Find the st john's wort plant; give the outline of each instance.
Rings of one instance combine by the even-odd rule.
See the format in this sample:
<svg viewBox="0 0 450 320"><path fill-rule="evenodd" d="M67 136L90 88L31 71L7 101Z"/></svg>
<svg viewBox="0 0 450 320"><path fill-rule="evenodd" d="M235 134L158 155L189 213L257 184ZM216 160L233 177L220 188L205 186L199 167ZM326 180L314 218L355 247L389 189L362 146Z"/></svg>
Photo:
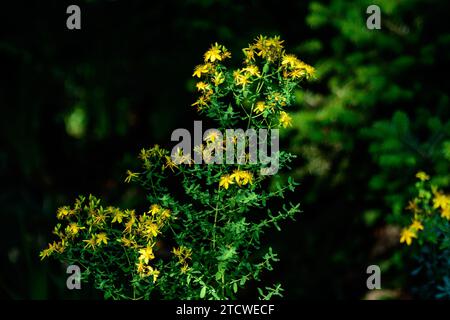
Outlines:
<svg viewBox="0 0 450 320"><path fill-rule="evenodd" d="M82 266L82 280L92 281L95 287L103 291L106 298L123 299L234 299L249 281L259 281L263 270L272 270L272 264L279 260L272 248L261 245L261 234L280 230L279 222L293 217L300 211L299 204L285 203L279 208L273 205L273 200L295 190L296 183L290 177L286 183L274 189L269 188L270 175L263 174L268 164L248 161L231 164L212 161L238 143L238 136L225 138L216 131L211 131L189 152L177 147L173 153L157 145L142 149L139 155L142 168L127 172L126 183L136 183L146 190L148 209L143 212L104 205L99 198L79 196L74 205L60 208L57 213L58 223L53 231L57 239L41 252L42 259L51 255L66 263ZM291 54L286 53L281 38L260 36L243 51L243 65L235 70L224 64L232 54L222 45L215 43L204 54L203 63L195 67L193 75L199 95L192 106L201 114L214 121L220 133L229 128L258 129L283 129L292 125L288 110L294 99L294 92L301 82L313 76L314 69ZM283 295L281 284L257 289L261 300ZM287 169L294 155L284 151L274 153L279 169ZM183 190L182 194L173 192L168 186L168 179L176 179ZM202 163L194 162L195 154L201 155ZM231 152L238 157L238 147ZM244 152L244 160L249 160L249 154ZM249 147L249 141L244 140L244 147Z"/></svg>

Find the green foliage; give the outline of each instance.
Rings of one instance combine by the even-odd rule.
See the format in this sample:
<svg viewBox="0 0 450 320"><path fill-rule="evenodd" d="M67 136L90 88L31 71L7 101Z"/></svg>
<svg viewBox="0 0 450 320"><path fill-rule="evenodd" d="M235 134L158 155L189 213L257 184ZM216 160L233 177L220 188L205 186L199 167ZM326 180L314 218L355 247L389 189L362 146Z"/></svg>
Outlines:
<svg viewBox="0 0 450 320"><path fill-rule="evenodd" d="M291 140L291 150L301 155L301 163L295 171L297 177L304 178L308 176L316 176L314 192L305 196L313 207L321 201L321 193L330 185L350 198L346 210L353 210L364 202L364 212L375 212L368 221L367 216L355 211L364 226L376 227L386 223L397 224L411 191L409 176L422 169L433 174L433 182L438 186L446 186L450 181L450 169L447 152L450 135L450 112L447 81L443 81L447 76L443 70L449 67L448 55L442 54L450 49L450 41L444 15L440 13L446 6L444 2L435 2L432 10L426 10L426 4L421 2L399 1L348 1L332 0L326 3L315 1L309 4L309 13L305 21L317 32L300 47L304 55L314 57L317 74L321 84L296 94L302 107L293 117L293 124L297 131L296 137ZM367 16L364 9L375 3L381 7L381 30L368 30L365 25Z"/></svg>

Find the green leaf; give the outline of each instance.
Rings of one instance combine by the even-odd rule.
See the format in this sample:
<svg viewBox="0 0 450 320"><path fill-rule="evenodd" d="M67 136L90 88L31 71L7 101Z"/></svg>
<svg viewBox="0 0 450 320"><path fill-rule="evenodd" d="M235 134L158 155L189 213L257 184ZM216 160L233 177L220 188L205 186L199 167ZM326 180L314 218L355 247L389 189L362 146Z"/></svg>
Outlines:
<svg viewBox="0 0 450 320"><path fill-rule="evenodd" d="M237 283L235 281L233 284L233 289L234 293L237 293L238 289Z"/></svg>
<svg viewBox="0 0 450 320"><path fill-rule="evenodd" d="M203 286L200 292L200 295L199 295L202 300L204 298L206 294L206 289L207 289L204 285L204 288Z"/></svg>

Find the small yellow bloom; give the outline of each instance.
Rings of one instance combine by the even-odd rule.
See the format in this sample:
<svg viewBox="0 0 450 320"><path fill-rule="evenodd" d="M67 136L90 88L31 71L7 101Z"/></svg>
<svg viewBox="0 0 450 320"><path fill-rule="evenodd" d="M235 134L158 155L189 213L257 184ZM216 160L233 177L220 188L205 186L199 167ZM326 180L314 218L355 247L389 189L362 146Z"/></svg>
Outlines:
<svg viewBox="0 0 450 320"><path fill-rule="evenodd" d="M60 221L61 220L74 214L75 212L68 207L69 206L66 206L58 208L57 213L57 217Z"/></svg>
<svg viewBox="0 0 450 320"><path fill-rule="evenodd" d="M159 231L158 227L157 225L153 223L149 223L146 227L145 231L144 231L147 236L150 237L156 237L158 235Z"/></svg>
<svg viewBox="0 0 450 320"><path fill-rule="evenodd" d="M255 106L255 108L254 108L256 112L260 113L264 112L267 107L264 101L258 101Z"/></svg>
<svg viewBox="0 0 450 320"><path fill-rule="evenodd" d="M144 263L141 262L143 261L140 261L136 264L137 268L137 272L142 276L146 275L145 274L145 267Z"/></svg>
<svg viewBox="0 0 450 320"><path fill-rule="evenodd" d="M249 46L248 48L244 48L243 51L243 52L246 58L246 62L248 63L255 60L255 48L254 46Z"/></svg>
<svg viewBox="0 0 450 320"><path fill-rule="evenodd" d="M404 243L405 242L408 246L411 245L412 241L413 238L417 238L417 236L415 232L413 230L404 228L401 233L400 243Z"/></svg>
<svg viewBox="0 0 450 320"><path fill-rule="evenodd" d="M222 59L221 50L221 46L217 43L211 46L211 47L204 55L204 61L207 62L215 62L216 60L221 61Z"/></svg>
<svg viewBox="0 0 450 320"><path fill-rule="evenodd" d="M109 239L106 234L107 233L101 232L103 233L99 233L96 237L96 244L102 244L100 243L106 244L107 244L107 243Z"/></svg>
<svg viewBox="0 0 450 320"><path fill-rule="evenodd" d="M85 229L85 227L81 227L76 223L70 223L66 228L67 233L72 236L76 236L79 232L80 230Z"/></svg>
<svg viewBox="0 0 450 320"><path fill-rule="evenodd" d="M86 248L90 247L91 249L95 249L97 243L96 241L96 237L97 236L93 235L92 234L91 239L87 240L83 240L86 244L84 248Z"/></svg>
<svg viewBox="0 0 450 320"><path fill-rule="evenodd" d="M417 178L422 181L430 180L428 179L430 178L425 172L421 171L416 174L416 178Z"/></svg>
<svg viewBox="0 0 450 320"><path fill-rule="evenodd" d="M235 181L239 186L253 183L253 177L251 173L247 171L235 170L231 176L230 177L235 180Z"/></svg>
<svg viewBox="0 0 450 320"><path fill-rule="evenodd" d="M291 54L287 54L282 57L282 66L286 66L292 68L296 68L300 61L296 56Z"/></svg>
<svg viewBox="0 0 450 320"><path fill-rule="evenodd" d="M280 114L279 120L281 125L285 128L292 126L292 119L286 112L282 111Z"/></svg>
<svg viewBox="0 0 450 320"><path fill-rule="evenodd" d="M448 208L442 209L441 213L441 217L446 219L449 220L450 220L450 207L446 207Z"/></svg>
<svg viewBox="0 0 450 320"><path fill-rule="evenodd" d="M136 243L133 239L129 239L125 237L123 237L120 239L117 240L122 243L125 247L135 247Z"/></svg>
<svg viewBox="0 0 450 320"><path fill-rule="evenodd" d="M134 211L131 211L131 215L129 221L125 224L125 228L123 232L126 233L131 233L132 229L135 224L136 219L135 216Z"/></svg>
<svg viewBox="0 0 450 320"><path fill-rule="evenodd" d="M157 204L152 204L150 208L150 211L149 212L152 216L158 213L161 209L161 207Z"/></svg>
<svg viewBox="0 0 450 320"><path fill-rule="evenodd" d="M410 227L410 229L416 231L416 232L424 229L423 224L418 220L414 220Z"/></svg>
<svg viewBox="0 0 450 320"><path fill-rule="evenodd" d="M166 160L166 162L164 166L164 169L168 168L173 172L174 172L174 168L178 168L178 167L175 162L174 162L170 156L165 156Z"/></svg>
<svg viewBox="0 0 450 320"><path fill-rule="evenodd" d="M181 273L184 274L189 270L189 268L188 264L183 264L180 270Z"/></svg>
<svg viewBox="0 0 450 320"><path fill-rule="evenodd" d="M41 251L39 255L41 258L42 261L45 258L49 257L54 251L54 249L52 245L50 245L49 248L47 248Z"/></svg>
<svg viewBox="0 0 450 320"><path fill-rule="evenodd" d="M138 177L139 173L134 173L129 170L127 170L127 177L125 179L125 183L130 183L133 179Z"/></svg>
<svg viewBox="0 0 450 320"><path fill-rule="evenodd" d="M233 72L233 76L236 83L236 84L242 86L244 89L246 85L250 83L249 78L249 74L245 73L246 74L241 73L241 70L237 70Z"/></svg>
<svg viewBox="0 0 450 320"><path fill-rule="evenodd" d="M156 282L158 277L160 273L161 272L156 269L154 269L150 266L146 267L148 268L147 275L149 276L153 276L153 283Z"/></svg>
<svg viewBox="0 0 450 320"><path fill-rule="evenodd" d="M113 218L112 223L118 222L116 223L122 223L124 216L125 218L124 212L123 212L119 209L113 209Z"/></svg>
<svg viewBox="0 0 450 320"><path fill-rule="evenodd" d="M154 259L154 255L153 252L152 247L148 246L146 248L142 249L139 250L140 255L139 257L139 261L144 261L145 264L148 264L149 260L150 260Z"/></svg>
<svg viewBox="0 0 450 320"><path fill-rule="evenodd" d="M417 201L415 200L410 200L408 203L408 207L407 205L406 210L409 210L413 212L414 213L418 213L422 210L418 207Z"/></svg>
<svg viewBox="0 0 450 320"><path fill-rule="evenodd" d="M250 65L242 69L245 72L249 75L252 76L260 77L261 75L259 70L257 66L255 65Z"/></svg>
<svg viewBox="0 0 450 320"><path fill-rule="evenodd" d="M200 96L197 100L197 101L190 105L192 106L196 106L201 109L201 107L209 105L208 104L209 98L205 96Z"/></svg>
<svg viewBox="0 0 450 320"><path fill-rule="evenodd" d="M198 82L196 85L198 91L204 91L202 92L209 90L210 86L210 85L206 83L201 81L202 82Z"/></svg>
<svg viewBox="0 0 450 320"><path fill-rule="evenodd" d="M193 75L195 77L201 78L203 74L207 74L209 73L211 69L211 65L209 64L202 64L204 65L199 65L195 67Z"/></svg>
<svg viewBox="0 0 450 320"><path fill-rule="evenodd" d="M433 208L436 209L440 208L444 210L445 209L449 207L450 207L450 197L444 194L439 192L435 192L435 195L433 201Z"/></svg>
<svg viewBox="0 0 450 320"><path fill-rule="evenodd" d="M163 209L161 212L161 217L164 219L166 219L170 217L171 215L171 211L168 209Z"/></svg>
<svg viewBox="0 0 450 320"><path fill-rule="evenodd" d="M233 179L230 175L225 175L220 178L219 187L225 187L223 188L228 189L230 184L234 184Z"/></svg>
<svg viewBox="0 0 450 320"><path fill-rule="evenodd" d="M217 130L212 130L206 135L205 140L206 142L210 142L213 143L218 139L220 134L219 133Z"/></svg>

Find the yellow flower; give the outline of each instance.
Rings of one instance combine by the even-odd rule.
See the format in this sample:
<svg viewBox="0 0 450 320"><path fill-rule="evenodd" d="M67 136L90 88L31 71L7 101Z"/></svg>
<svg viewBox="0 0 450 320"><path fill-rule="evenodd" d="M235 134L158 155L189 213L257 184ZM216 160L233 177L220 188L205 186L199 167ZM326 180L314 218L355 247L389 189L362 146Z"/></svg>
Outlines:
<svg viewBox="0 0 450 320"><path fill-rule="evenodd" d="M196 85L198 91L204 91L202 92L209 90L210 86L210 85L206 83L201 81L202 82L198 82Z"/></svg>
<svg viewBox="0 0 450 320"><path fill-rule="evenodd" d="M66 227L66 231L69 235L74 236L76 236L78 234L80 230L85 229L85 227L81 227L76 223L71 223Z"/></svg>
<svg viewBox="0 0 450 320"><path fill-rule="evenodd" d="M99 233L96 237L96 244L99 244L104 243L102 244L107 244L108 239L109 240L106 234L106 233L101 232L103 233Z"/></svg>
<svg viewBox="0 0 450 320"><path fill-rule="evenodd" d="M148 223L150 224L146 225L145 234L149 237L156 237L158 235L159 231L158 227L157 225L153 223Z"/></svg>
<svg viewBox="0 0 450 320"><path fill-rule="evenodd" d="M446 219L449 220L450 220L450 207L446 207L448 208L442 209L441 213L441 217Z"/></svg>
<svg viewBox="0 0 450 320"><path fill-rule="evenodd" d="M138 157L142 160L144 161L149 159L151 154L151 151L149 150L144 149L146 148L142 148L140 152Z"/></svg>
<svg viewBox="0 0 450 320"><path fill-rule="evenodd" d="M280 41L280 36L273 36L275 37L268 38L266 41L266 45L271 47L275 47L275 48L279 49L283 48L282 43L285 41L281 40Z"/></svg>
<svg viewBox="0 0 450 320"><path fill-rule="evenodd" d="M41 258L42 261L43 259L48 257L54 252L54 248L53 245L49 245L49 247L41 251L39 255Z"/></svg>
<svg viewBox="0 0 450 320"><path fill-rule="evenodd" d="M255 108L253 109L259 113L263 113L266 108L267 107L264 101L258 101L256 104Z"/></svg>
<svg viewBox="0 0 450 320"><path fill-rule="evenodd" d="M106 213L102 210L100 210L95 213L94 213L92 217L93 219L93 224L102 225L105 223L106 219Z"/></svg>
<svg viewBox="0 0 450 320"><path fill-rule="evenodd" d="M251 173L247 171L235 170L231 176L231 179L234 179L239 186L249 184L247 183L252 184L253 177Z"/></svg>
<svg viewBox="0 0 450 320"><path fill-rule="evenodd" d="M123 237L120 239L117 240L122 243L125 247L135 247L136 243L133 239L129 239L125 237Z"/></svg>
<svg viewBox="0 0 450 320"><path fill-rule="evenodd" d="M414 220L410 227L411 230L416 231L416 232L424 229L423 224L418 220Z"/></svg>
<svg viewBox="0 0 450 320"><path fill-rule="evenodd" d="M307 64L303 63L302 62L303 66L302 66L306 73L307 78L309 78L313 76L315 72L315 68Z"/></svg>
<svg viewBox="0 0 450 320"><path fill-rule="evenodd" d="M146 248L142 249L139 250L140 255L139 257L139 261L144 261L144 263L148 264L149 260L150 260L154 259L154 255L153 252L152 247L148 246Z"/></svg>
<svg viewBox="0 0 450 320"><path fill-rule="evenodd" d="M144 263L141 262L143 261L140 261L136 264L137 268L137 272L142 276L146 275L145 274L145 267Z"/></svg>
<svg viewBox="0 0 450 320"><path fill-rule="evenodd" d="M160 273L161 272L156 269L154 269L150 266L148 266L147 269L148 269L147 274L149 276L153 276L153 282L156 282L158 277Z"/></svg>
<svg viewBox="0 0 450 320"><path fill-rule="evenodd" d="M435 192L435 195L433 201L433 208L436 209L438 208L445 209L450 206L450 197L449 197L444 194L439 192Z"/></svg>
<svg viewBox="0 0 450 320"><path fill-rule="evenodd" d="M152 216L158 213L161 209L161 207L157 204L152 204L150 208L150 211L149 212Z"/></svg>
<svg viewBox="0 0 450 320"><path fill-rule="evenodd" d="M134 210L133 210L131 211L130 212L130 217L129 221L125 224L125 228L123 232L126 233L131 233L132 228L134 225L136 220Z"/></svg>
<svg viewBox="0 0 450 320"><path fill-rule="evenodd" d="M96 241L96 237L97 236L93 235L92 234L91 239L87 240L83 240L86 244L84 248L92 247L90 248L95 249L97 243Z"/></svg>
<svg viewBox="0 0 450 320"><path fill-rule="evenodd" d="M292 126L292 119L286 112L282 111L280 114L280 116L279 120L281 125L285 128L289 127L287 126Z"/></svg>
<svg viewBox="0 0 450 320"><path fill-rule="evenodd" d="M75 212L68 207L69 206L66 206L58 208L57 213L57 218L60 220L64 218L68 217L74 214Z"/></svg>
<svg viewBox="0 0 450 320"><path fill-rule="evenodd" d="M261 75L259 70L257 66L255 65L250 65L242 69L242 71L245 71L248 75L253 76L260 77Z"/></svg>
<svg viewBox="0 0 450 320"><path fill-rule="evenodd" d="M189 270L189 268L188 264L183 264L180 270L181 273L184 274Z"/></svg>
<svg viewBox="0 0 450 320"><path fill-rule="evenodd" d="M425 172L421 171L416 174L416 178L417 178L422 181L430 180L428 179L430 178Z"/></svg>
<svg viewBox="0 0 450 320"><path fill-rule="evenodd" d="M190 105L193 106L198 106L196 107L201 108L203 106L207 106L208 104L209 98L205 96L200 96L197 100L197 101Z"/></svg>
<svg viewBox="0 0 450 320"><path fill-rule="evenodd" d="M292 68L296 68L300 61L296 56L291 54L287 54L282 57L282 66L286 66Z"/></svg>
<svg viewBox="0 0 450 320"><path fill-rule="evenodd" d="M410 229L406 229L406 228L402 230L401 234L400 243L402 243L407 242L405 243L409 246L412 242L412 239L417 237L416 233L412 230Z"/></svg>
<svg viewBox="0 0 450 320"><path fill-rule="evenodd" d="M255 60L255 47L253 45L246 48L245 49L244 47L243 52L246 58L246 62L248 63Z"/></svg>
<svg viewBox="0 0 450 320"><path fill-rule="evenodd" d="M237 70L233 72L233 76L236 83L236 84L241 86L245 88L245 86L249 83L250 83L249 79L249 75L247 74L243 74L242 75L241 70Z"/></svg>
<svg viewBox="0 0 450 320"><path fill-rule="evenodd" d="M208 74L210 71L212 66L211 65L207 63L208 64L199 65L195 67L194 72L192 76L196 77L201 78L203 74Z"/></svg>
<svg viewBox="0 0 450 320"><path fill-rule="evenodd" d="M205 140L205 141L213 143L219 138L219 132L216 130L212 130L206 135Z"/></svg>
<svg viewBox="0 0 450 320"><path fill-rule="evenodd" d="M230 175L225 175L220 178L219 187L225 187L223 188L228 189L230 184L233 184L233 177L232 179Z"/></svg>
<svg viewBox="0 0 450 320"><path fill-rule="evenodd" d="M407 205L406 210L409 210L413 212L414 213L418 213L422 210L418 207L416 200L410 200L408 203L408 207Z"/></svg>
<svg viewBox="0 0 450 320"><path fill-rule="evenodd" d="M210 61L211 62L217 61L215 60L221 61L222 59L221 50L221 46L217 43L211 46L211 47L204 55L204 61L206 62Z"/></svg>
<svg viewBox="0 0 450 320"><path fill-rule="evenodd" d="M114 216L113 217L112 223L118 222L116 223L122 223L123 219L125 216L123 212L119 209L113 209Z"/></svg>
<svg viewBox="0 0 450 320"><path fill-rule="evenodd" d="M231 52L228 51L226 47L222 45L221 47L222 53L222 60L229 58L231 58Z"/></svg>
<svg viewBox="0 0 450 320"><path fill-rule="evenodd" d="M256 40L254 47L258 50L257 55L272 62L280 58L283 49L282 42L278 36L270 38L260 35Z"/></svg>
<svg viewBox="0 0 450 320"><path fill-rule="evenodd" d="M125 183L128 183L132 181L132 179L137 178L139 174L138 173L134 173L129 170L127 170L127 177L125 179Z"/></svg>
<svg viewBox="0 0 450 320"><path fill-rule="evenodd" d="M166 219L170 217L171 215L171 211L169 209L165 209L161 211L161 217L164 219Z"/></svg>
<svg viewBox="0 0 450 320"><path fill-rule="evenodd" d="M165 156L166 160L166 162L164 166L164 169L168 168L173 172L174 172L174 168L178 168L178 166L174 163L176 162L173 162L170 156Z"/></svg>

